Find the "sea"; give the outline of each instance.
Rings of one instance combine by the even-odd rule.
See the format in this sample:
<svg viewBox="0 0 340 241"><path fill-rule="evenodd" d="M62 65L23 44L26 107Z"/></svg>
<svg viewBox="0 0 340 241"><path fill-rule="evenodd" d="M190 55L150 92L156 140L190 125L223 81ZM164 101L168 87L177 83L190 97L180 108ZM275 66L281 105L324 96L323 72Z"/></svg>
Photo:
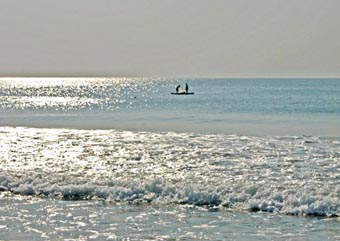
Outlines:
<svg viewBox="0 0 340 241"><path fill-rule="evenodd" d="M0 78L0 240L290 240L340 240L340 79L323 79L217 78L22 78ZM177 85L186 86L193 95L172 95Z"/></svg>

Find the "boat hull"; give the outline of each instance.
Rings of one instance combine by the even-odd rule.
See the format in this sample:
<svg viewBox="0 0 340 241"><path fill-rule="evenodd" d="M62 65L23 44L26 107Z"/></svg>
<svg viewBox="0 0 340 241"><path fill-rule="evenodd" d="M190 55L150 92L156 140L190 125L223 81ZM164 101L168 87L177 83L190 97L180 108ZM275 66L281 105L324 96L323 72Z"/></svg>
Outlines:
<svg viewBox="0 0 340 241"><path fill-rule="evenodd" d="M177 93L175 92L171 92L172 95L192 95L195 93L193 92L181 92Z"/></svg>

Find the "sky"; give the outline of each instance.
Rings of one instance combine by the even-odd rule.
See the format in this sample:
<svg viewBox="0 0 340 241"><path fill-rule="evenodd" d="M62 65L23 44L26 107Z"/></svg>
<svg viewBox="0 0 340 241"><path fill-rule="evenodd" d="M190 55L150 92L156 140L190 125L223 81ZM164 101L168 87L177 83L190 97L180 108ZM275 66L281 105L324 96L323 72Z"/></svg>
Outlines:
<svg viewBox="0 0 340 241"><path fill-rule="evenodd" d="M21 76L80 76L135 77L340 77L340 0L334 0L112 0L0 0L0 77Z"/></svg>

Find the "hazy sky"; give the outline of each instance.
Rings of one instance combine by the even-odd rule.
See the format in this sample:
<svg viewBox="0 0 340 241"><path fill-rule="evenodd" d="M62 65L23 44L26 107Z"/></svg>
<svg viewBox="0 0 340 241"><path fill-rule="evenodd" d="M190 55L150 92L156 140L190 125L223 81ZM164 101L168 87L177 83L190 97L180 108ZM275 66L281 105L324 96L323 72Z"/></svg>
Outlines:
<svg viewBox="0 0 340 241"><path fill-rule="evenodd" d="M299 76L314 77L340 77L340 0L120 0L0 0L0 76L142 76L165 77L249 77L253 76L264 77L282 76L287 77Z"/></svg>

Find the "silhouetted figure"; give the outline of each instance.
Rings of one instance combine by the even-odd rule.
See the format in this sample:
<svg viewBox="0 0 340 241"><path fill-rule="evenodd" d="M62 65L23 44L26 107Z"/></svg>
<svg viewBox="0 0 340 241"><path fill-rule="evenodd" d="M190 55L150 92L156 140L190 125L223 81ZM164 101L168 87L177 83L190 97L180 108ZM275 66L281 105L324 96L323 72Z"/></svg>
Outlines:
<svg viewBox="0 0 340 241"><path fill-rule="evenodd" d="M178 93L181 86L179 84L176 88L176 93Z"/></svg>
<svg viewBox="0 0 340 241"><path fill-rule="evenodd" d="M187 82L185 88L186 93L188 93L189 88Z"/></svg>

